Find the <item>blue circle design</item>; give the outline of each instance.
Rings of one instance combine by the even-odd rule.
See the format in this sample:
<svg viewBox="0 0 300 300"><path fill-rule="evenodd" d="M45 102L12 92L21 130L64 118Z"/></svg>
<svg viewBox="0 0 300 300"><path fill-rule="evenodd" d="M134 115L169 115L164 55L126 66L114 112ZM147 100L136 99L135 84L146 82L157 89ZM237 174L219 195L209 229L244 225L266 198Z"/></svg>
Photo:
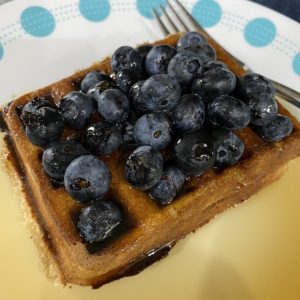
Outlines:
<svg viewBox="0 0 300 300"><path fill-rule="evenodd" d="M3 58L4 54L4 49L1 43L0 44L0 60Z"/></svg>
<svg viewBox="0 0 300 300"><path fill-rule="evenodd" d="M99 22L104 20L109 16L111 8L108 0L80 0L79 5L79 9L82 16L86 19L92 22Z"/></svg>
<svg viewBox="0 0 300 300"><path fill-rule="evenodd" d="M257 18L252 20L246 25L246 26L244 30L244 36L247 42L251 45L255 47L264 47L272 43L276 36L276 28L273 22L268 19L264 18Z"/></svg>
<svg viewBox="0 0 300 300"><path fill-rule="evenodd" d="M137 9L141 15L147 18L152 19L154 18L153 11L151 11L155 8L160 16L162 13L160 7L161 4L164 7L166 7L166 0L137 0L136 3Z"/></svg>
<svg viewBox="0 0 300 300"><path fill-rule="evenodd" d="M55 27L55 21L54 17L50 11L42 7L38 6L33 6L25 9L22 13L20 19L21 24L24 30L29 34L36 37L44 37L49 35L54 31Z"/></svg>
<svg viewBox="0 0 300 300"><path fill-rule="evenodd" d="M293 60L293 70L294 70L296 74L300 76L300 52L298 53L297 53Z"/></svg>
<svg viewBox="0 0 300 300"><path fill-rule="evenodd" d="M222 11L221 7L216 1L212 0L202 0L197 2L194 6L192 10L192 14L195 19L204 27L212 27L216 25L221 19L222 15Z"/></svg>

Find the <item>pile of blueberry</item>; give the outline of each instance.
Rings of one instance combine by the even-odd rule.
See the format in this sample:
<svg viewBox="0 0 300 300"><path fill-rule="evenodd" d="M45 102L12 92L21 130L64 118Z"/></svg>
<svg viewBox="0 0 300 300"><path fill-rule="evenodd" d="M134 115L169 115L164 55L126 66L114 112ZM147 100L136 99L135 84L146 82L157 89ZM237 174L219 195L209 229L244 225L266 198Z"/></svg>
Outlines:
<svg viewBox="0 0 300 300"><path fill-rule="evenodd" d="M53 180L63 184L70 195L76 200L87 205L79 215L78 227L81 235L87 242L103 241L121 223L122 213L117 205L110 201L101 201L109 189L112 175L107 165L98 156L108 156L121 147L131 151L124 167L125 177L133 187L143 191L147 191L152 199L161 205L166 205L172 202L189 176L199 176L211 168L223 168L236 164L243 154L244 144L240 137L234 133L250 125L264 141L271 142L281 140L292 132L292 122L286 117L278 114L278 108L274 97L275 91L269 80L259 74L249 74L238 79L224 63L217 60L216 53L203 36L195 32L188 32L178 40L176 48L169 45L150 46L146 45L135 48L127 46L120 47L114 53L111 60L111 66L114 73L110 76L102 72L94 71L87 74L81 82L81 91L75 91L66 95L57 106L46 98L35 98L23 107L21 118L26 129L27 136L33 144L45 148L42 161L45 172ZM59 140L66 126L82 132L80 142L72 139ZM96 113L101 114L102 121L91 124L91 117Z"/></svg>

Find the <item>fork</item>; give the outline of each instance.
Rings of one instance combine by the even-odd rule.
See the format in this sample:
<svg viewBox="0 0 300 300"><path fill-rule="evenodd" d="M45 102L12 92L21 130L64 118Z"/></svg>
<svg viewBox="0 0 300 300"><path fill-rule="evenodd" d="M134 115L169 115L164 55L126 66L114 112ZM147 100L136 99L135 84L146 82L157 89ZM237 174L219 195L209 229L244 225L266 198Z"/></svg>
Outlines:
<svg viewBox="0 0 300 300"><path fill-rule="evenodd" d="M205 30L188 11L182 3L178 0L174 0L173 4L168 0L166 0L167 6L175 17L173 18L163 5L160 5L160 9L162 13L161 17L157 9L153 8L152 10L155 18L156 19L163 34L167 36L173 33L180 32L180 27L184 27L184 31L189 31L196 30L215 43L237 64L242 68L248 73L253 73L254 71L248 66L225 49L206 32ZM286 101L299 108L300 108L300 93L284 85L273 80L271 80L275 88L277 96L281 99ZM168 28L167 22L163 20L162 16L165 16L173 32L171 32ZM175 18L176 18L180 25L180 26L176 24ZM186 19L190 22L188 24L185 19ZM185 17L184 19L183 14Z"/></svg>

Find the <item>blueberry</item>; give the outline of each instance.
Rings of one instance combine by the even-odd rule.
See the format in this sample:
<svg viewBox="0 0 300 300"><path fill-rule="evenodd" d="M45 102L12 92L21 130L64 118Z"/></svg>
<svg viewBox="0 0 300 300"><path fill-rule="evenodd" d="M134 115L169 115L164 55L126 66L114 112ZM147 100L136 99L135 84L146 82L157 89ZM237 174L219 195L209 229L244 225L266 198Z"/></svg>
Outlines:
<svg viewBox="0 0 300 300"><path fill-rule="evenodd" d="M208 101L217 97L221 95L227 94L234 90L236 83L236 78L234 74L230 71L226 69L220 68L215 68L205 72L194 80L192 87L192 93L196 93L202 97L204 101Z"/></svg>
<svg viewBox="0 0 300 300"><path fill-rule="evenodd" d="M222 95L209 102L207 106L207 119L215 125L231 130L240 130L248 126L250 119L250 110L247 104L231 96L226 95Z"/></svg>
<svg viewBox="0 0 300 300"><path fill-rule="evenodd" d="M137 82L140 78L140 74L137 73L137 72L127 69L119 71L116 75L116 82L118 87L127 95L132 85Z"/></svg>
<svg viewBox="0 0 300 300"><path fill-rule="evenodd" d="M267 125L273 120L276 118L278 112L278 108L277 103L275 99L272 95L265 93L260 93L262 94L257 94L249 95L248 98L247 104L249 105L251 114L251 119L250 123L253 125L258 126L263 126Z"/></svg>
<svg viewBox="0 0 300 300"><path fill-rule="evenodd" d="M86 242L91 243L96 242L100 242L104 240L111 235L116 227L121 223L122 219L122 214L120 208L111 201L95 201L97 202L92 202L86 207L82 209L79 215L77 227L78 227L80 235Z"/></svg>
<svg viewBox="0 0 300 300"><path fill-rule="evenodd" d="M187 52L182 52L177 54L171 59L169 64L168 67L168 73L169 75L180 83L182 87L189 87L192 82L197 76L201 74L202 70L202 62L198 57L197 55L191 52L185 51Z"/></svg>
<svg viewBox="0 0 300 300"><path fill-rule="evenodd" d="M144 65L145 63L146 57L149 52L153 47L152 45L142 45L136 48L136 49L140 55L141 58L143 62Z"/></svg>
<svg viewBox="0 0 300 300"><path fill-rule="evenodd" d="M128 98L119 90L115 89L109 89L105 91L96 98L98 105L98 110L105 120L110 123L122 122L123 121L128 117L129 110L130 110Z"/></svg>
<svg viewBox="0 0 300 300"><path fill-rule="evenodd" d="M214 61L217 59L217 55L213 47L208 44L203 44L205 45L201 45L193 47L187 47L180 52L191 52L195 54L196 54L203 64L205 64L209 62L210 61Z"/></svg>
<svg viewBox="0 0 300 300"><path fill-rule="evenodd" d="M50 143L57 140L63 132L64 126L62 118L58 111L56 106L47 100L43 98L36 98L29 102L23 107L21 115L21 119L26 127L26 134L31 143L37 146L44 147Z"/></svg>
<svg viewBox="0 0 300 300"><path fill-rule="evenodd" d="M149 75L163 74L167 74L168 65L172 57L176 54L176 50L174 47L167 45L157 45L159 46L154 46L149 52L146 57L145 64L146 70Z"/></svg>
<svg viewBox="0 0 300 300"><path fill-rule="evenodd" d="M201 46L207 44L207 41L205 37L199 33L197 32L189 32L180 37L180 38L177 42L177 51L181 51L186 48L188 47L192 47Z"/></svg>
<svg viewBox="0 0 300 300"><path fill-rule="evenodd" d="M244 144L242 140L236 135L230 131L226 129L220 128L216 128L211 131L211 137L214 143L216 154L216 159L214 167L219 168L227 167L236 164L240 159L244 151Z"/></svg>
<svg viewBox="0 0 300 300"><path fill-rule="evenodd" d="M115 51L112 56L111 63L112 70L116 73L122 70L126 69L130 69L139 72L143 71L142 70L142 59L138 52L138 51L131 47L127 46L122 46Z"/></svg>
<svg viewBox="0 0 300 300"><path fill-rule="evenodd" d="M134 129L134 135L137 145L150 145L153 149L158 151L163 149L167 147L171 141L171 132L172 134L170 123L168 118L165 113L158 112L154 113L146 114L139 118L135 124Z"/></svg>
<svg viewBox="0 0 300 300"><path fill-rule="evenodd" d="M81 90L83 93L87 93L90 88L95 85L99 82L104 80L107 81L111 81L111 79L108 75L103 72L96 71L92 71L92 72L87 73L81 82Z"/></svg>
<svg viewBox="0 0 300 300"><path fill-rule="evenodd" d="M146 81L143 80L141 80L137 82L132 85L130 89L128 97L129 97L129 98L133 103L134 106L137 100L140 93L141 88L144 82Z"/></svg>
<svg viewBox="0 0 300 300"><path fill-rule="evenodd" d="M99 155L109 155L119 148L122 143L122 135L120 131L117 127L111 125L103 122L99 122L93 124L86 129L85 136L85 143L88 149L90 149L94 154Z"/></svg>
<svg viewBox="0 0 300 300"><path fill-rule="evenodd" d="M269 94L273 96L275 95L275 89L273 85L267 78L263 76L258 74L252 73L253 74L248 74L240 78L239 87L241 93L245 96L252 94L258 94L265 93Z"/></svg>
<svg viewBox="0 0 300 300"><path fill-rule="evenodd" d="M205 118L205 107L204 103L198 95L192 94L185 94L180 98L179 103L175 106L171 112L172 123L177 132L186 132L195 131L199 130L202 126L204 122Z"/></svg>
<svg viewBox="0 0 300 300"><path fill-rule="evenodd" d="M207 170L214 166L215 160L215 156L214 145L206 131L200 130L201 131L189 133L185 135L176 142L173 148L173 155L175 162L179 168L183 170L187 176L197 175L201 175Z"/></svg>
<svg viewBox="0 0 300 300"><path fill-rule="evenodd" d="M222 62L217 60L215 60L207 62L204 66L204 71L207 71L212 69L219 68L228 69L227 65L226 64Z"/></svg>
<svg viewBox="0 0 300 300"><path fill-rule="evenodd" d="M97 99L105 90L110 89L117 88L117 86L114 81L103 80L94 85L88 90L87 95L92 97L95 99Z"/></svg>
<svg viewBox="0 0 300 300"><path fill-rule="evenodd" d="M169 166L164 169L162 176L159 182L153 187L151 189L149 193L150 197L154 200L161 205L166 205L171 203L181 189L184 183L185 179L185 175L180 169L175 166Z"/></svg>
<svg viewBox="0 0 300 300"><path fill-rule="evenodd" d="M181 94L181 89L177 81L172 78L166 74L159 74L151 77L145 81L141 88L139 96L135 103L136 107L141 111L167 111L173 108L177 104Z"/></svg>
<svg viewBox="0 0 300 300"><path fill-rule="evenodd" d="M64 177L64 184L66 189L71 196L76 200L82 203L87 203L93 200L98 200L102 199L105 194L108 190L110 186L111 180L111 173L109 169L105 163L96 157L92 155L84 155L77 158L70 163L66 170Z"/></svg>
<svg viewBox="0 0 300 300"><path fill-rule="evenodd" d="M125 175L130 184L136 188L142 190L147 190L154 186L160 179L162 175L163 169L163 161L162 157L160 153L154 150L149 146L142 146L134 150L129 157L126 162L125 167Z"/></svg>
<svg viewBox="0 0 300 300"><path fill-rule="evenodd" d="M123 146L127 147L131 147L136 146L136 144L134 136L134 126L137 120L137 116L132 109L129 114L128 118L121 126L123 137Z"/></svg>
<svg viewBox="0 0 300 300"><path fill-rule="evenodd" d="M277 117L267 125L262 127L260 127L252 126L255 131L261 138L267 142L272 142L281 140L292 133L293 129L293 124L289 118L285 116L281 115L277 115Z"/></svg>
<svg viewBox="0 0 300 300"><path fill-rule="evenodd" d="M80 156L88 153L88 151L79 143L73 140L65 140L63 141L55 142L50 145L44 152L42 158L42 164L45 171L50 178L56 181L63 181L66 169L71 162L76 158Z"/></svg>
<svg viewBox="0 0 300 300"><path fill-rule="evenodd" d="M71 92L64 96L60 103L59 109L63 118L65 124L72 128L77 129L81 129L85 127L89 121L94 111L94 100L90 97L86 95L81 92L73 91L75 92Z"/></svg>

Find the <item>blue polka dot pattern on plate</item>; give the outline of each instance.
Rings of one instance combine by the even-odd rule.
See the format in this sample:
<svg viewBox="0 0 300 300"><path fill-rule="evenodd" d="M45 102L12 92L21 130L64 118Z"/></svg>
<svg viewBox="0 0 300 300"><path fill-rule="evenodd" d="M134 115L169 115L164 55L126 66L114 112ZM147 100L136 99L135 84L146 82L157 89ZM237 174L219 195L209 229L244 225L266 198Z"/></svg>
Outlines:
<svg viewBox="0 0 300 300"><path fill-rule="evenodd" d="M195 19L204 27L210 27L214 26L221 20L222 14L222 10L220 6L216 1L212 0L202 0L197 2L194 6L192 10L192 14Z"/></svg>
<svg viewBox="0 0 300 300"><path fill-rule="evenodd" d="M20 19L21 24L24 30L29 34L36 37L44 37L49 35L54 31L55 27L55 20L53 16L50 11L42 7L38 6L33 6L25 9L22 13Z"/></svg>
<svg viewBox="0 0 300 300"><path fill-rule="evenodd" d="M293 60L293 70L294 70L296 74L300 76L300 52L298 53L297 53Z"/></svg>
<svg viewBox="0 0 300 300"><path fill-rule="evenodd" d="M273 22L268 19L264 18L258 18L250 21L246 26L244 30L244 36L247 42L251 45L255 47L263 47L267 46L272 43L276 36L276 28Z"/></svg>
<svg viewBox="0 0 300 300"><path fill-rule="evenodd" d="M92 22L99 22L104 20L109 16L111 8L108 0L80 0L79 5L79 10L83 17Z"/></svg>
<svg viewBox="0 0 300 300"><path fill-rule="evenodd" d="M154 18L152 9L155 8L160 16L161 14L160 5L164 5L162 6L166 7L166 1L164 0L137 0L136 2L137 8L140 14L145 17L151 19L153 19Z"/></svg>
<svg viewBox="0 0 300 300"><path fill-rule="evenodd" d="M3 57L4 53L4 49L1 43L0 44L0 61Z"/></svg>

